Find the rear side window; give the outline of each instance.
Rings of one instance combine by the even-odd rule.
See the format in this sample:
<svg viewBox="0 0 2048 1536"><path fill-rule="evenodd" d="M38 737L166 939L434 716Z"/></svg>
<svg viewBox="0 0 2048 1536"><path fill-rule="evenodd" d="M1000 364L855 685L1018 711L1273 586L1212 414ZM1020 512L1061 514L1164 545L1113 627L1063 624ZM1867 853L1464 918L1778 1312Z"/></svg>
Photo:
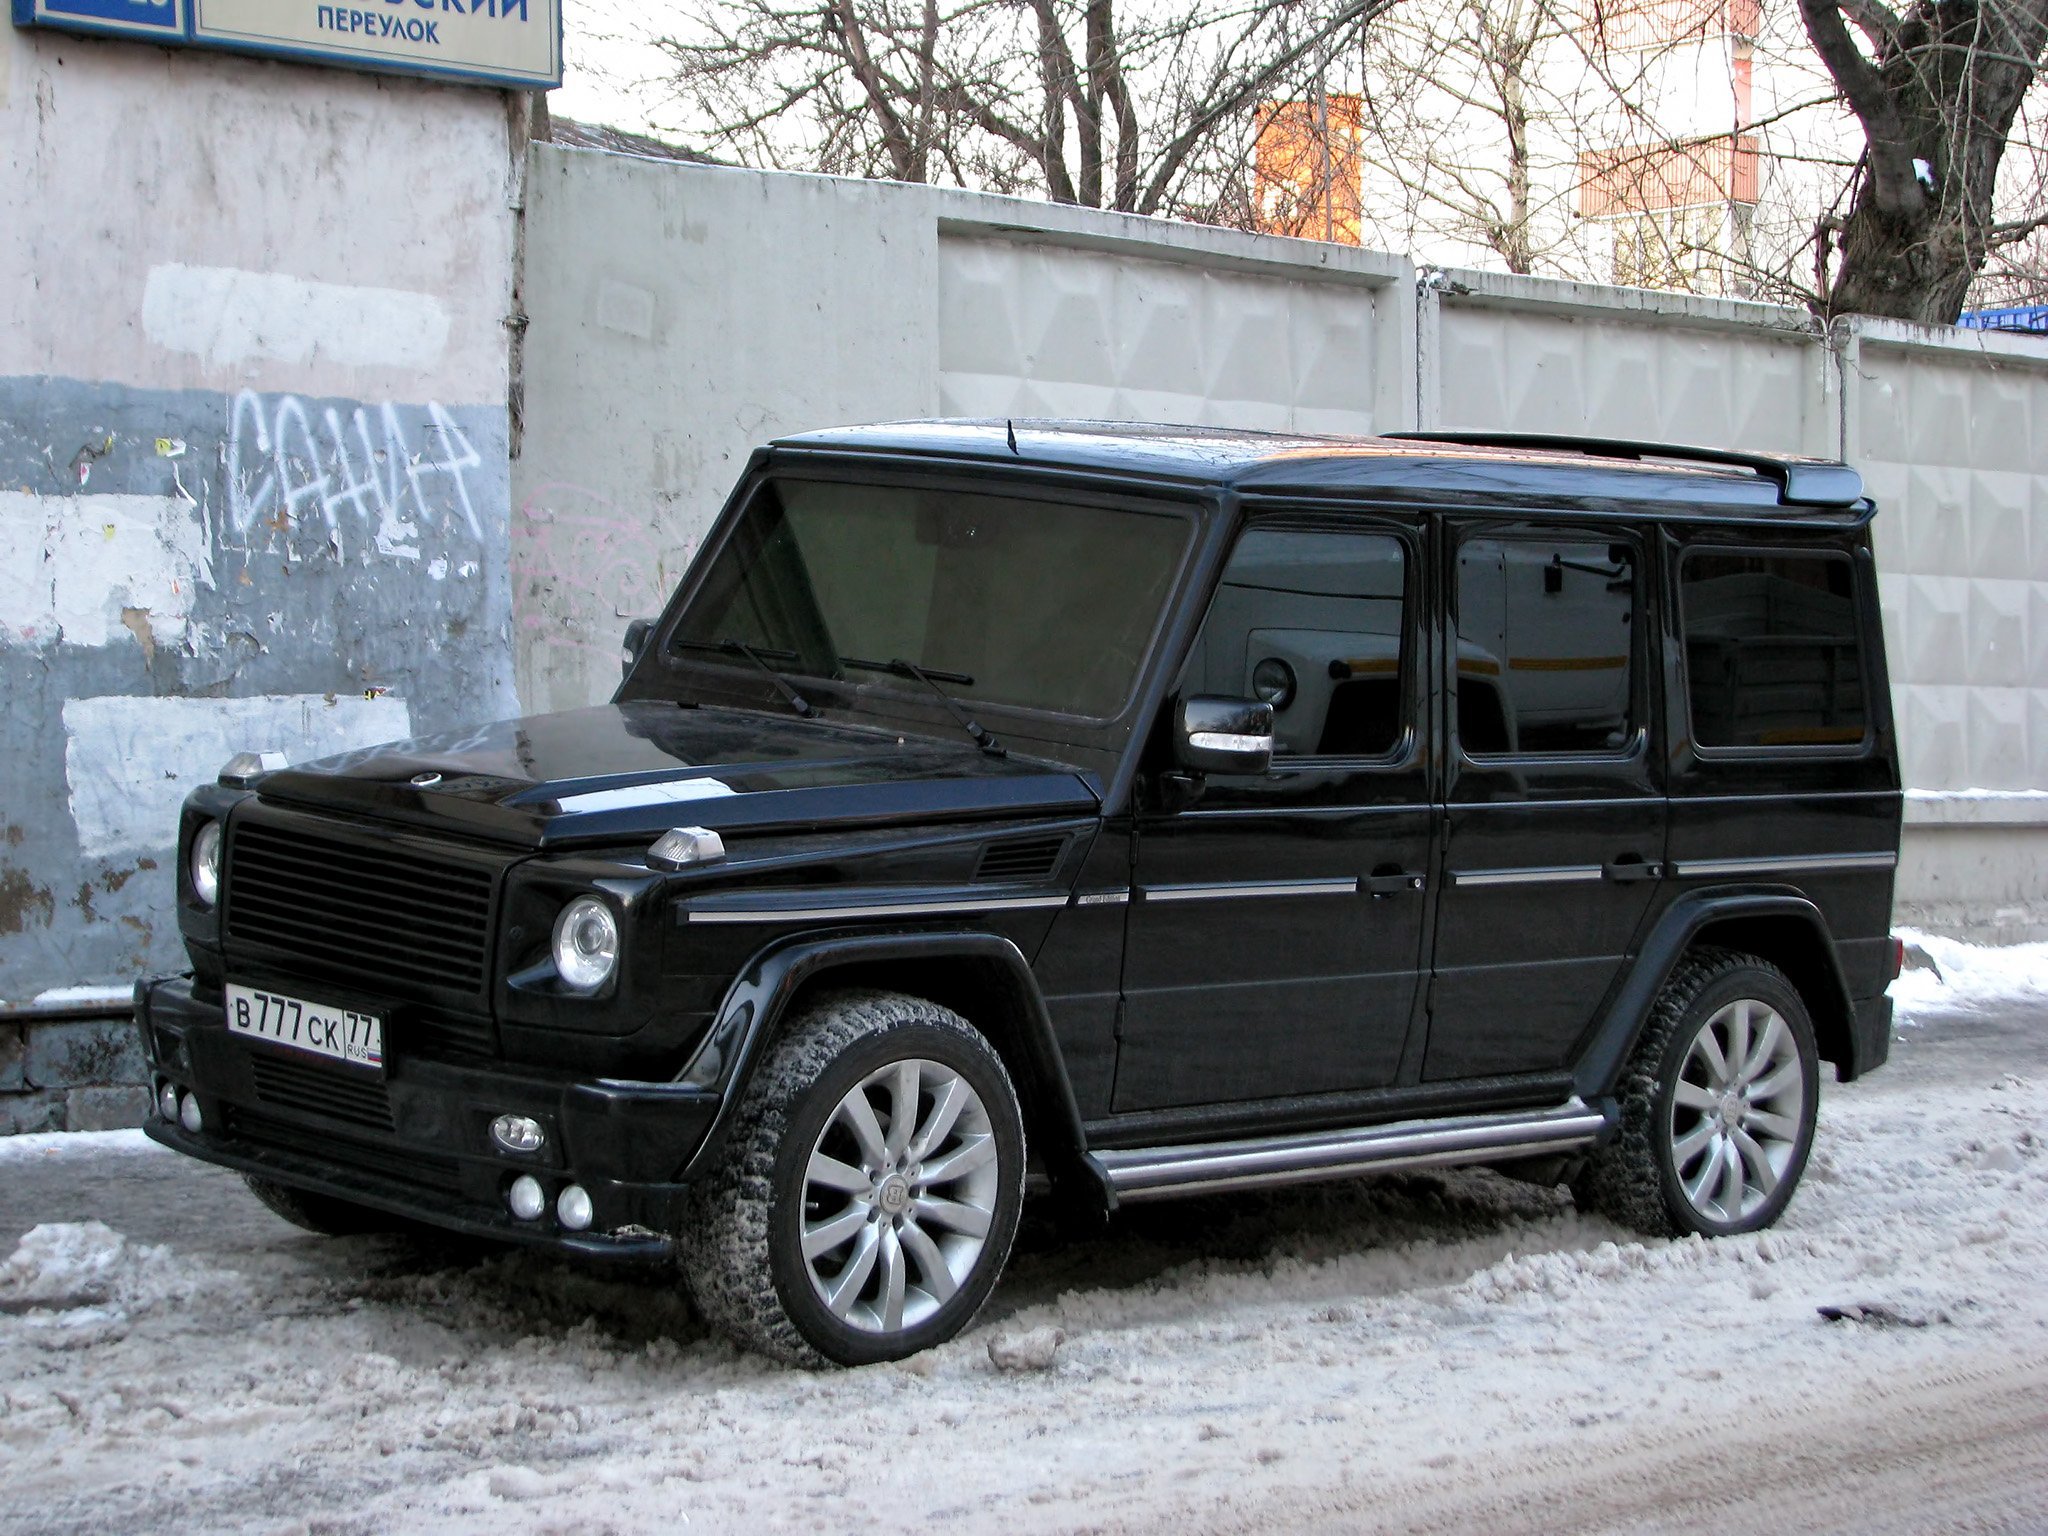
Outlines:
<svg viewBox="0 0 2048 1536"><path fill-rule="evenodd" d="M1693 738L1700 747L1848 746L1862 742L1867 726L1865 675L1850 560L1831 554L1774 554L1692 551L1681 562L1681 610Z"/></svg>
<svg viewBox="0 0 2048 1536"><path fill-rule="evenodd" d="M1460 746L1469 757L1571 754L1612 755L1626 750L1634 737L1632 666L1636 591L1634 550L1625 542L1540 536L1466 538L1459 548L1457 575L1457 723Z"/></svg>

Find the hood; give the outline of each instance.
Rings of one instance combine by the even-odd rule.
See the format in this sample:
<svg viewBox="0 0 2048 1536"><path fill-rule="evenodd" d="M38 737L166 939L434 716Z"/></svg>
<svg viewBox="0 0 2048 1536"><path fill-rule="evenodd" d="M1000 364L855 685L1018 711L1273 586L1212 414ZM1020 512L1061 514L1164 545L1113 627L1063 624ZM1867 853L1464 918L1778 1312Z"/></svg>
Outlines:
<svg viewBox="0 0 2048 1536"><path fill-rule="evenodd" d="M1043 761L989 756L970 745L863 727L739 710L638 701L496 722L470 731L411 739L269 772L251 781L264 801L430 827L457 835L540 849L649 840L673 826L699 826L736 833L1094 812L1100 798L1080 772Z"/></svg>

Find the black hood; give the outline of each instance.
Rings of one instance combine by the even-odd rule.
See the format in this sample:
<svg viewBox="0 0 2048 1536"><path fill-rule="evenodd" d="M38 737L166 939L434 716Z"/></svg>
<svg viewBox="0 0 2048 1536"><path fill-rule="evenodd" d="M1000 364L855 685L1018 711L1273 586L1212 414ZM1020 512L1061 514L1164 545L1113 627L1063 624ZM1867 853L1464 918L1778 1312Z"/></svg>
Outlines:
<svg viewBox="0 0 2048 1536"><path fill-rule="evenodd" d="M252 783L266 801L367 816L529 847L593 845L648 839L673 826L698 826L733 832L898 824L971 818L1086 814L1098 808L1098 795L1080 772L1058 764L986 754L967 743L749 711L641 701L529 717L352 752L264 774Z"/></svg>

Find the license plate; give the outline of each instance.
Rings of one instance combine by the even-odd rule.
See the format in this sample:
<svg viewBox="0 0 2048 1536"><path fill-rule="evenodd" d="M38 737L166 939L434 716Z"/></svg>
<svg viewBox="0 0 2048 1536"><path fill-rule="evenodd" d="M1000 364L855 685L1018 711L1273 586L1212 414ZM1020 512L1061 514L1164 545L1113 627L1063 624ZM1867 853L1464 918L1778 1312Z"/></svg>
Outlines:
<svg viewBox="0 0 2048 1536"><path fill-rule="evenodd" d="M383 1065L381 1020L379 1016L231 983L225 987L226 1022L230 1031L338 1061L381 1069Z"/></svg>

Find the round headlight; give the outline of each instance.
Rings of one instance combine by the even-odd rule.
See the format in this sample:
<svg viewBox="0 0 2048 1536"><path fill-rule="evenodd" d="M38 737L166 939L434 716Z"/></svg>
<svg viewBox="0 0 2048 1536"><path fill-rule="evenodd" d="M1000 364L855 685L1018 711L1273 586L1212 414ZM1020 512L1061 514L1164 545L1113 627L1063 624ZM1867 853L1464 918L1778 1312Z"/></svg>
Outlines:
<svg viewBox="0 0 2048 1536"><path fill-rule="evenodd" d="M221 823L210 820L201 825L192 840L189 859L189 875L194 895L201 905L211 908L216 904L219 894L222 839Z"/></svg>
<svg viewBox="0 0 2048 1536"><path fill-rule="evenodd" d="M609 906L599 898L584 895L571 901L562 911L555 924L553 938L553 960L558 973L571 989L588 992L599 988L611 975L617 963L619 939L617 924Z"/></svg>
<svg viewBox="0 0 2048 1536"><path fill-rule="evenodd" d="M190 862L190 875L193 879L193 893L203 907L209 907L221 898L221 822L205 821L193 835L193 858Z"/></svg>
<svg viewBox="0 0 2048 1536"><path fill-rule="evenodd" d="M1270 704L1277 710L1285 709L1296 693L1296 679L1293 670L1286 661L1275 657L1269 657L1260 661L1253 670L1252 679L1254 693L1261 700Z"/></svg>

